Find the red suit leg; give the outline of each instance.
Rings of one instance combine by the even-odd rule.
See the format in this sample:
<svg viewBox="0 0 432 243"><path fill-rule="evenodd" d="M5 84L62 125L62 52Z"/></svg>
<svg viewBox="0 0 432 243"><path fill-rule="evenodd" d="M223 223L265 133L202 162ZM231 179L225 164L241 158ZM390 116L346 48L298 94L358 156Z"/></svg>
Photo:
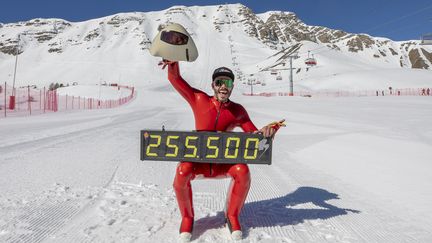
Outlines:
<svg viewBox="0 0 432 243"><path fill-rule="evenodd" d="M239 216L242 208L246 199L250 186L251 179L249 169L246 164L235 164L229 169L227 174L232 177L230 188L228 193L227 204L227 211L226 215L231 232L237 230L241 230L241 226L239 220Z"/></svg>
<svg viewBox="0 0 432 243"><path fill-rule="evenodd" d="M173 185L179 207L180 212L182 216L182 222L180 228L180 232L192 232L194 217L192 198L191 180L193 179L194 175L194 164L190 162L180 162L177 167L176 173Z"/></svg>

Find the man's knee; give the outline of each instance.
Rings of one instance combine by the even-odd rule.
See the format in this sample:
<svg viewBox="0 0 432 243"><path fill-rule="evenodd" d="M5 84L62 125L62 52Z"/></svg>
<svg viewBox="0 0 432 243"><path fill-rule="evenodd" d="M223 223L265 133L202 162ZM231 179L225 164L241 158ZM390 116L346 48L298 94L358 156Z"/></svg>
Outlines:
<svg viewBox="0 0 432 243"><path fill-rule="evenodd" d="M233 166L232 167L230 170L230 174L233 178L238 179L250 181L250 172L248 167L247 164L237 164Z"/></svg>
<svg viewBox="0 0 432 243"><path fill-rule="evenodd" d="M189 162L180 162L177 167L176 172L176 176L187 177L191 176L193 171L193 163Z"/></svg>
<svg viewBox="0 0 432 243"><path fill-rule="evenodd" d="M189 162L182 162L178 164L176 171L176 173L173 185L174 188L180 188L178 189L185 187L191 179L193 175L193 164Z"/></svg>

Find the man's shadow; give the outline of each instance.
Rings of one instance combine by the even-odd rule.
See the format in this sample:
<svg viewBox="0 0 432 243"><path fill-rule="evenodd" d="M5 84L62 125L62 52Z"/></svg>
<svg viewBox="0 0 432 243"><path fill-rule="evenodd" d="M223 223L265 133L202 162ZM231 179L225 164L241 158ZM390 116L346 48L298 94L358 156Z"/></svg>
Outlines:
<svg viewBox="0 0 432 243"><path fill-rule="evenodd" d="M351 209L340 208L326 202L327 200L340 199L338 195L319 188L309 187L300 187L295 191L284 196L260 201L246 203L243 208L240 220L242 223L244 237L247 237L248 233L251 228L276 226L281 226L294 225L302 223L306 220L325 219L348 214L349 212L354 213L360 213L360 211ZM217 215L198 219L194 224L193 239L197 238L207 230L213 228L219 228L224 226L225 222L224 212L218 212ZM314 204L312 208L293 208L297 205L303 204ZM312 205L306 205L309 207Z"/></svg>

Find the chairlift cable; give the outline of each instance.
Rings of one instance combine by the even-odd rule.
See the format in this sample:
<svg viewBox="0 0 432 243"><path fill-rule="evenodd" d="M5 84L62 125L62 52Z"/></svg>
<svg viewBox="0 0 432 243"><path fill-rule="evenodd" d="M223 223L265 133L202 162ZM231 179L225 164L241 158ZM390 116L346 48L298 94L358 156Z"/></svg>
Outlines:
<svg viewBox="0 0 432 243"><path fill-rule="evenodd" d="M394 19L381 24L375 26L371 28L365 30L364 32L368 32L368 31L377 29L383 26L396 22L401 20L418 14L428 9L432 8L432 4L417 10L410 13Z"/></svg>

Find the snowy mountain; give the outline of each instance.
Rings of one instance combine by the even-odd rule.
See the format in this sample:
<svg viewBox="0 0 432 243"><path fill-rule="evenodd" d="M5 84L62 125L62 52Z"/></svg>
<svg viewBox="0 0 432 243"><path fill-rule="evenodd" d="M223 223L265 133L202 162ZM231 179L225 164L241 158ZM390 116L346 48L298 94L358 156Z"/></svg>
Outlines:
<svg viewBox="0 0 432 243"><path fill-rule="evenodd" d="M255 14L242 4L196 7L173 7L163 11L144 13L125 13L77 23L56 19L37 19L18 23L0 24L0 82L12 82L15 60L14 54L19 50L16 81L18 86L29 84L45 85L52 82L88 84L59 89L60 94L114 99L122 91L93 84L113 82L136 86L136 95L131 102L113 109L75 109L29 116L0 117L0 242L178 242L180 215L173 187L176 163L159 161L139 161L140 142L139 131L143 129L181 131L190 131L195 128L192 109L166 79L167 72L156 65L160 59L149 55L148 48L159 26L171 21L183 24L192 34L201 55L194 63L181 63L182 75L195 87L209 91L209 78L215 67L226 65L238 72L232 100L243 105L257 128L285 117L287 126L279 130L274 139L271 165L250 165L252 184L240 218L244 232L244 240L234 242L329 242L432 242L432 198L431 187L432 115L431 96L386 96L332 98L315 96L309 97L265 97L240 95L251 87L242 83L252 78L267 84L254 86L254 92L288 90L289 56L295 53L301 57L293 60L295 90L358 89L397 87L431 87L431 46L420 46L417 41L399 42L306 25L292 13L271 12ZM225 223L224 211L230 182L229 178L216 180L196 180L192 181L195 218L192 242L233 242ZM304 65L309 52L319 61L314 67ZM410 58L410 51L419 53L418 61ZM421 61L429 66L411 68Z"/></svg>
<svg viewBox="0 0 432 243"><path fill-rule="evenodd" d="M174 6L163 11L147 12L121 13L111 16L76 23L58 19L35 19L23 22L0 24L0 81L12 82L15 54L19 53L17 76L18 85L37 84L46 85L52 82L70 83L75 82L89 84L103 82L123 82L138 86L161 81L165 79L163 72L155 68L159 60L149 55L148 49L159 28L169 22L178 22L185 26L195 39L200 55L195 63L184 63L184 75L193 83L202 88L208 87L208 80L215 67L228 66L234 68L240 78L245 80L250 74L271 84L276 77L270 75L271 69L278 69L279 74L287 81L288 73L284 66L289 60L285 57L295 52L301 57L293 62L297 80L303 81L298 85L301 89L336 88L342 87L352 89L386 87L393 84L406 87L423 86L430 83L428 76L432 67L432 47L420 45L419 41L395 42L389 39L372 37L365 34L354 34L318 26L309 26L302 22L294 13L273 11L259 14L254 14L250 8L240 4L214 6L195 7ZM371 79L363 79L357 83L352 73L372 72ZM314 55L318 62L316 67L310 68L303 62L309 55ZM278 83L265 87L265 89L278 89L286 87ZM335 80L335 76L342 80L328 86L324 84ZM413 74L417 82L412 81Z"/></svg>

